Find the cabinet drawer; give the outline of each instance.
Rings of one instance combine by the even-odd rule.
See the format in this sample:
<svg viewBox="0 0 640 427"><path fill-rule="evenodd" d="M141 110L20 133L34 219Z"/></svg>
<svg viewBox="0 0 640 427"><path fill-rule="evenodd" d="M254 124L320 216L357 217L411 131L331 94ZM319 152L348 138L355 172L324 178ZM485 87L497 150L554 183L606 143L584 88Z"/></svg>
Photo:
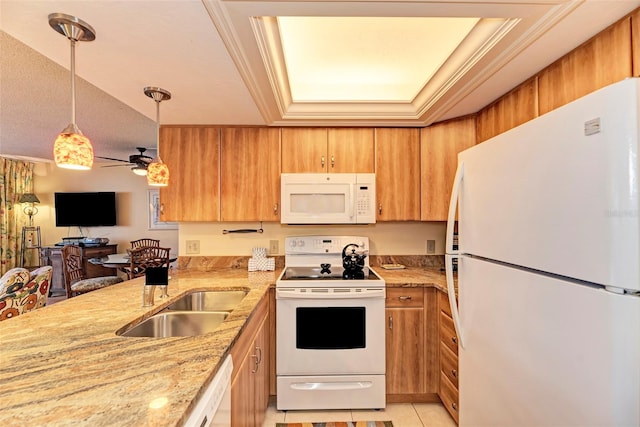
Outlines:
<svg viewBox="0 0 640 427"><path fill-rule="evenodd" d="M89 258L95 258L105 256L111 254L116 254L116 246L106 246L104 247L86 247L82 250L84 257Z"/></svg>
<svg viewBox="0 0 640 427"><path fill-rule="evenodd" d="M458 353L458 348L457 337L455 329L452 318L445 314L441 312L440 317L440 340L453 352L457 355Z"/></svg>
<svg viewBox="0 0 640 427"><path fill-rule="evenodd" d="M441 371L451 382L457 389L458 386L458 359L457 355L452 352L445 344L441 342L440 345L440 355Z"/></svg>
<svg viewBox="0 0 640 427"><path fill-rule="evenodd" d="M459 405L458 396L458 391L443 373L441 371L440 382L440 397L445 407L458 424Z"/></svg>
<svg viewBox="0 0 640 427"><path fill-rule="evenodd" d="M386 288L386 307L423 307L423 288Z"/></svg>
<svg viewBox="0 0 640 427"><path fill-rule="evenodd" d="M440 310L445 313L450 317L452 317L452 316L449 299L448 298L448 294L443 292L438 292L438 305Z"/></svg>

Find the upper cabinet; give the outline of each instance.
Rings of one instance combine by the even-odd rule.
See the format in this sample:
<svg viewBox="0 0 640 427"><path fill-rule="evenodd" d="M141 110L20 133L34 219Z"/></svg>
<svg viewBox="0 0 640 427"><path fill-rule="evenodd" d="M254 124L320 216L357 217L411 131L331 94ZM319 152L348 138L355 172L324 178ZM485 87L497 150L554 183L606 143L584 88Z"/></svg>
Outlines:
<svg viewBox="0 0 640 427"><path fill-rule="evenodd" d="M282 173L374 173L374 130L370 128L282 128Z"/></svg>
<svg viewBox="0 0 640 427"><path fill-rule="evenodd" d="M161 204L160 217L161 221L216 221L220 220L219 201L219 178L220 128L208 126L163 126L160 130L160 153L163 160L169 167L170 177L169 187L160 187L160 200Z"/></svg>
<svg viewBox="0 0 640 427"><path fill-rule="evenodd" d="M377 128L375 132L376 195L377 199L377 221L401 221L420 220L420 130L409 128Z"/></svg>
<svg viewBox="0 0 640 427"><path fill-rule="evenodd" d="M222 128L221 145L220 181L221 215L221 221L280 221L280 128Z"/></svg>
<svg viewBox="0 0 640 427"><path fill-rule="evenodd" d="M421 181L422 185L421 216L421 221L446 221L452 186L457 166L457 154L475 144L476 137L474 116L449 121L433 125L421 130Z"/></svg>

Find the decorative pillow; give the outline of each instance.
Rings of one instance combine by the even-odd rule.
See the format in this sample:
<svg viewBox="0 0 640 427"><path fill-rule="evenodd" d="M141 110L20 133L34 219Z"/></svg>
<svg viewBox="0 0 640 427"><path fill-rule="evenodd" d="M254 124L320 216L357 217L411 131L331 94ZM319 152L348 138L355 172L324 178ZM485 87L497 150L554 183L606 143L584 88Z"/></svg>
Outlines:
<svg viewBox="0 0 640 427"><path fill-rule="evenodd" d="M38 302L38 296L37 294L38 286L34 285L30 286L30 275L28 270L23 268L14 268L6 273L0 280L0 321L17 316L35 307Z"/></svg>

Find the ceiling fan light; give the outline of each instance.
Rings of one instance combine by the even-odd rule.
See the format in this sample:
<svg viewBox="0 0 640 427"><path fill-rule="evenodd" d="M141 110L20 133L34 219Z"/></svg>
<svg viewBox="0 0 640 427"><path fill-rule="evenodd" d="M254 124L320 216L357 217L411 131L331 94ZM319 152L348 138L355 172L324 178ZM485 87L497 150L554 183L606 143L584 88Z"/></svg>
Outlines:
<svg viewBox="0 0 640 427"><path fill-rule="evenodd" d="M158 157L147 166L147 181L148 185L153 186L168 186L169 182L169 169L167 165Z"/></svg>
<svg viewBox="0 0 640 427"><path fill-rule="evenodd" d="M92 144L88 138L80 133L66 133L64 130L55 140L53 149L54 159L57 166L63 168L77 170L88 170L92 168L94 156Z"/></svg>
<svg viewBox="0 0 640 427"><path fill-rule="evenodd" d="M137 165L138 166L136 166L132 168L133 173L139 176L146 176L147 174L147 170L145 167Z"/></svg>

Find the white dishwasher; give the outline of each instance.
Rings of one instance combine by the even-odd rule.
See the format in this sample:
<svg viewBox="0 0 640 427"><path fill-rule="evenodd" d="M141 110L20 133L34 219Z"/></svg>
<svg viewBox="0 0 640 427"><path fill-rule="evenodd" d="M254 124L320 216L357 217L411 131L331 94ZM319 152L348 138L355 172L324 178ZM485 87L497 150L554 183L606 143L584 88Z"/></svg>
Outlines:
<svg viewBox="0 0 640 427"><path fill-rule="evenodd" d="M216 375L197 404L195 408L187 420L184 426L193 427L229 427L231 424L231 378L233 367L232 358L230 354L222 364Z"/></svg>

